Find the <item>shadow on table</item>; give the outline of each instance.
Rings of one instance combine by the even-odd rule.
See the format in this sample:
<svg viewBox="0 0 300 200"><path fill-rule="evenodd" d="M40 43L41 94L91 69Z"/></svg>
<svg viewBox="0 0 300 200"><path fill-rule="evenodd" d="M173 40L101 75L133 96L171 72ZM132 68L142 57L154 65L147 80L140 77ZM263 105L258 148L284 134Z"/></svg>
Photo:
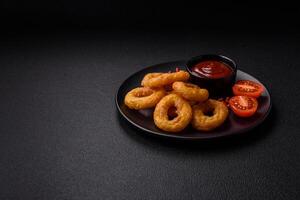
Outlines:
<svg viewBox="0 0 300 200"><path fill-rule="evenodd" d="M237 148L241 148L254 143L267 137L267 135L271 133L274 126L275 126L276 122L277 115L276 108L273 106L272 110L271 110L269 115L263 123L249 132L238 135L234 135L221 138L211 139L196 141L181 140L170 138L165 138L153 135L138 129L129 123L118 113L117 114L118 121L120 125L127 134L133 139L145 145L150 146L156 146L155 144L178 149L183 149L191 151L195 151L199 150L204 151L204 150L211 151L217 151L232 150Z"/></svg>

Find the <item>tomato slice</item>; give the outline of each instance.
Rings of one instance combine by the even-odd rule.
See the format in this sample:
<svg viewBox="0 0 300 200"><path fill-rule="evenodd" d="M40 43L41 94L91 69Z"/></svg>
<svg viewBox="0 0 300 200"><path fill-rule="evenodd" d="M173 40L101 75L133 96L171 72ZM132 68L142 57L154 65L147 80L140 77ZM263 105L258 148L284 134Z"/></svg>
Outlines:
<svg viewBox="0 0 300 200"><path fill-rule="evenodd" d="M258 103L256 99L252 97L244 96L233 96L229 101L229 105L231 109L237 116L244 117L249 117L255 114L256 110L257 112Z"/></svg>
<svg viewBox="0 0 300 200"><path fill-rule="evenodd" d="M239 96L248 96L252 97L257 98L263 93L264 89L264 87L260 84L259 83L247 80L240 80L236 82L232 89L234 94L234 95Z"/></svg>

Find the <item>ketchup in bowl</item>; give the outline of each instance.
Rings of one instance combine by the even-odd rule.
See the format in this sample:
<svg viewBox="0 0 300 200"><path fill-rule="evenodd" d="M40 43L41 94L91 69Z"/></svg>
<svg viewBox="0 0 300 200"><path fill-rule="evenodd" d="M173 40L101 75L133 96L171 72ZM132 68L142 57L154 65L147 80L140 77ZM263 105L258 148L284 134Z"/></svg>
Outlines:
<svg viewBox="0 0 300 200"><path fill-rule="evenodd" d="M233 69L228 65L222 62L217 61L213 60L206 60L208 61L203 61L196 64L192 69L192 71L196 72L198 74L203 77L214 79L222 78L225 77L229 76L233 74Z"/></svg>
<svg viewBox="0 0 300 200"><path fill-rule="evenodd" d="M229 58L221 55L216 55L210 54L208 55L203 55L191 58L186 65L187 70L191 76L191 81L195 84L200 86L200 87L208 89L210 97L219 97L230 96L232 92L231 89L235 81L237 69L237 66L235 62Z"/></svg>

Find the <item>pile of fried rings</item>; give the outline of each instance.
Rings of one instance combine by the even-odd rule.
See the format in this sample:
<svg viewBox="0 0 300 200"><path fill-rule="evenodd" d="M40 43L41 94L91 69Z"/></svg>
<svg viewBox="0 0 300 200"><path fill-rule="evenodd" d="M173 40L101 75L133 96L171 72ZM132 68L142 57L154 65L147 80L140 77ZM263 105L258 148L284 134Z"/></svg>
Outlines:
<svg viewBox="0 0 300 200"><path fill-rule="evenodd" d="M181 70L175 72L161 73L149 73L145 75L141 83L141 87L134 88L126 94L124 101L126 106L136 110L154 108L153 116L155 125L162 130L169 132L179 132L186 128L191 123L194 128L200 131L210 131L222 125L228 116L228 109L224 103L216 100L210 99L208 90L201 88L194 84L188 83L190 76L188 72Z"/></svg>

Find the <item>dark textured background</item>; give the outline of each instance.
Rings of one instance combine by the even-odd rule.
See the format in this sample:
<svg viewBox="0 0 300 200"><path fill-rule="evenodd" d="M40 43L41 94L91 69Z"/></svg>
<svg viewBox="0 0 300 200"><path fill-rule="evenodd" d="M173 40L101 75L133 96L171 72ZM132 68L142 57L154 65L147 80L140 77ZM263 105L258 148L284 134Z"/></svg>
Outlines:
<svg viewBox="0 0 300 200"><path fill-rule="evenodd" d="M299 148L300 144L299 135L299 68L299 35L295 34L263 35L206 33L194 31L181 31L159 32L146 30L132 32L119 30L111 32L101 32L89 31L56 33L29 33L22 35L8 35L1 37L0 78L0 125L0 199L167 199L299 199L299 166ZM214 143L185 144L162 141L144 136L130 127L119 118L114 103L115 92L124 79L134 72L146 66L157 63L188 58L199 54L212 52L224 54L236 60L241 69L252 74L264 82L270 89L273 102L273 109L270 116L264 124L244 137L239 137Z"/></svg>
<svg viewBox="0 0 300 200"><path fill-rule="evenodd" d="M0 3L0 199L170 199L300 199L300 142L299 138L300 110L299 98L300 82L300 38L298 13L300 8L287 1L269 4L255 1L248 3L232 1L198 1L198 5L185 1L142 1L137 2L116 0L82 1L29 1L5 0ZM220 53L235 59L241 69L260 79L270 90L273 102L271 114L262 125L243 137L235 137L220 141L199 143L181 143L161 140L145 136L131 127L119 117L114 102L114 96L121 82L136 71L153 64L184 59L207 53Z"/></svg>
<svg viewBox="0 0 300 200"><path fill-rule="evenodd" d="M277 1L272 2L257 0L248 1L228 0L199 0L195 1L187 0L182 1L178 0L129 0L125 1L121 0L45 0L29 0L25 1L17 0L2 0L0 3L0 27L5 25L11 28L22 27L68 27L92 27L139 26L157 26L162 25L163 27L170 26L186 26L201 27L201 29L208 29L212 27L226 27L231 30L234 30L242 28L259 32L263 29L273 29L275 32L283 28L283 30L300 26L299 16L300 8L293 0Z"/></svg>

